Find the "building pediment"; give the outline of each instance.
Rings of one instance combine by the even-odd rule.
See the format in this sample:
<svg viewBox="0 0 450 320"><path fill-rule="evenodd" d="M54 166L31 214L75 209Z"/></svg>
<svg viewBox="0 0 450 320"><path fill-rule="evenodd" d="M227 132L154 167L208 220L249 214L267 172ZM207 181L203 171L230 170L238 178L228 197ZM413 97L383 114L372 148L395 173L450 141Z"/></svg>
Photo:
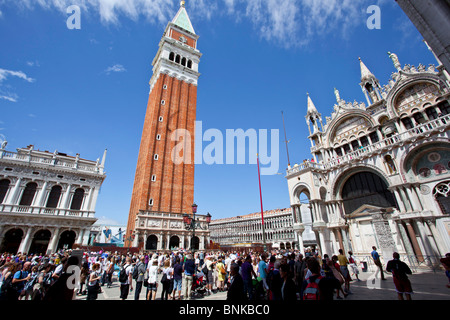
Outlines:
<svg viewBox="0 0 450 320"><path fill-rule="evenodd" d="M378 213L387 211L386 210L386 208L379 207L365 204L366 205L363 205L353 212L351 214L347 215L347 218L353 218L351 219L368 216Z"/></svg>

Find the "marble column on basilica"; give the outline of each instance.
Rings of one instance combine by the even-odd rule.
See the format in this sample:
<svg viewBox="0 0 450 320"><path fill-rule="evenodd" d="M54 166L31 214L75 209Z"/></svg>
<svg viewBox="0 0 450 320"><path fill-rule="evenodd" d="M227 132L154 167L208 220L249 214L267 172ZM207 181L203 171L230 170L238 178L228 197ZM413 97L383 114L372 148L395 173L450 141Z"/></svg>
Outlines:
<svg viewBox="0 0 450 320"><path fill-rule="evenodd" d="M437 229L435 224L435 220L429 219L427 219L426 222L430 230L432 235L435 240L437 247L439 251L438 254L443 256L444 255L447 253L443 245L444 243L440 234Z"/></svg>
<svg viewBox="0 0 450 320"><path fill-rule="evenodd" d="M399 233L401 237L402 242L406 252L409 257L414 257L415 262L417 263L417 260L414 253L414 250L410 241L408 237L407 232L402 222L401 221L397 221L397 227L399 231Z"/></svg>
<svg viewBox="0 0 450 320"><path fill-rule="evenodd" d="M414 229L410 221L405 221L406 228L407 230L412 243L415 254L419 262L423 262L424 260L424 258L422 252L418 243Z"/></svg>

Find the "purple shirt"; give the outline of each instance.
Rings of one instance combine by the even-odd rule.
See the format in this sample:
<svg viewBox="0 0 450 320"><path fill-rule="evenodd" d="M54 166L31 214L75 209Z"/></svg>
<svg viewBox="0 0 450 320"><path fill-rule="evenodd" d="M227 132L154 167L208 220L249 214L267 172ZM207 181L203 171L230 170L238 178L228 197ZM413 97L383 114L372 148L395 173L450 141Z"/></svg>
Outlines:
<svg viewBox="0 0 450 320"><path fill-rule="evenodd" d="M243 279L244 282L249 281L252 279L252 272L253 268L252 264L246 261L241 266L241 275Z"/></svg>

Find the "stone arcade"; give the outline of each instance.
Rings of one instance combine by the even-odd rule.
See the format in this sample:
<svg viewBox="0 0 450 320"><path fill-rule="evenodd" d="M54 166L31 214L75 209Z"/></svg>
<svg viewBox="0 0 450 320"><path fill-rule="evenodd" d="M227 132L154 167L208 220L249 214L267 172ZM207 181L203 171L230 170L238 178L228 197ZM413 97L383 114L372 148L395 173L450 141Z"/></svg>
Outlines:
<svg viewBox="0 0 450 320"><path fill-rule="evenodd" d="M82 159L78 153L75 158L62 153L34 150L34 146L30 145L26 148L20 148L15 152L5 151L6 141L0 149L0 252L50 253L54 252L59 249L71 249L74 244L87 245L89 240L91 227L95 222L95 207L100 188L105 178L104 168L106 153L106 149L100 164L100 159L93 161Z"/></svg>

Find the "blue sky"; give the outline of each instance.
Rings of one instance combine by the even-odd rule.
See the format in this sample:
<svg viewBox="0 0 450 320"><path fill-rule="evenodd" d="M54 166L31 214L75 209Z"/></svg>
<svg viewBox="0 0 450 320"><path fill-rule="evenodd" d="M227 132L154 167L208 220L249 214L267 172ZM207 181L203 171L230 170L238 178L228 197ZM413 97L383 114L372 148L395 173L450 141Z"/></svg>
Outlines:
<svg viewBox="0 0 450 320"><path fill-rule="evenodd" d="M102 187L96 209L98 218L106 217L124 225L127 220L139 147L149 90L148 82L152 74L151 65L167 22L173 18L179 7L179 1L144 0L0 0L0 137L7 138L9 151L32 144L40 150L59 151L96 161L108 149L106 164L107 177ZM203 130L218 129L225 135L225 129L279 129L279 172L284 174L287 164L281 111L284 112L292 165L310 157L305 118L308 91L322 117L330 116L335 100L333 89L337 87L343 100L366 102L360 87L359 56L384 86L395 69L386 52L395 52L403 65L436 64L434 58L423 43L419 33L394 1L363 0L359 1L339 0L222 0L218 1L188 0L185 4L196 32L200 37L197 48L203 53L199 68L201 75L198 88L197 119L203 122ZM260 208L257 169L256 165L204 165L196 165L195 180L195 199L200 213L210 212L215 219L258 212ZM286 178L282 175L261 176L264 210L290 207ZM81 7L81 30L68 30L66 8L73 4ZM371 15L365 11L373 3L381 7L381 30L369 30L365 22Z"/></svg>

